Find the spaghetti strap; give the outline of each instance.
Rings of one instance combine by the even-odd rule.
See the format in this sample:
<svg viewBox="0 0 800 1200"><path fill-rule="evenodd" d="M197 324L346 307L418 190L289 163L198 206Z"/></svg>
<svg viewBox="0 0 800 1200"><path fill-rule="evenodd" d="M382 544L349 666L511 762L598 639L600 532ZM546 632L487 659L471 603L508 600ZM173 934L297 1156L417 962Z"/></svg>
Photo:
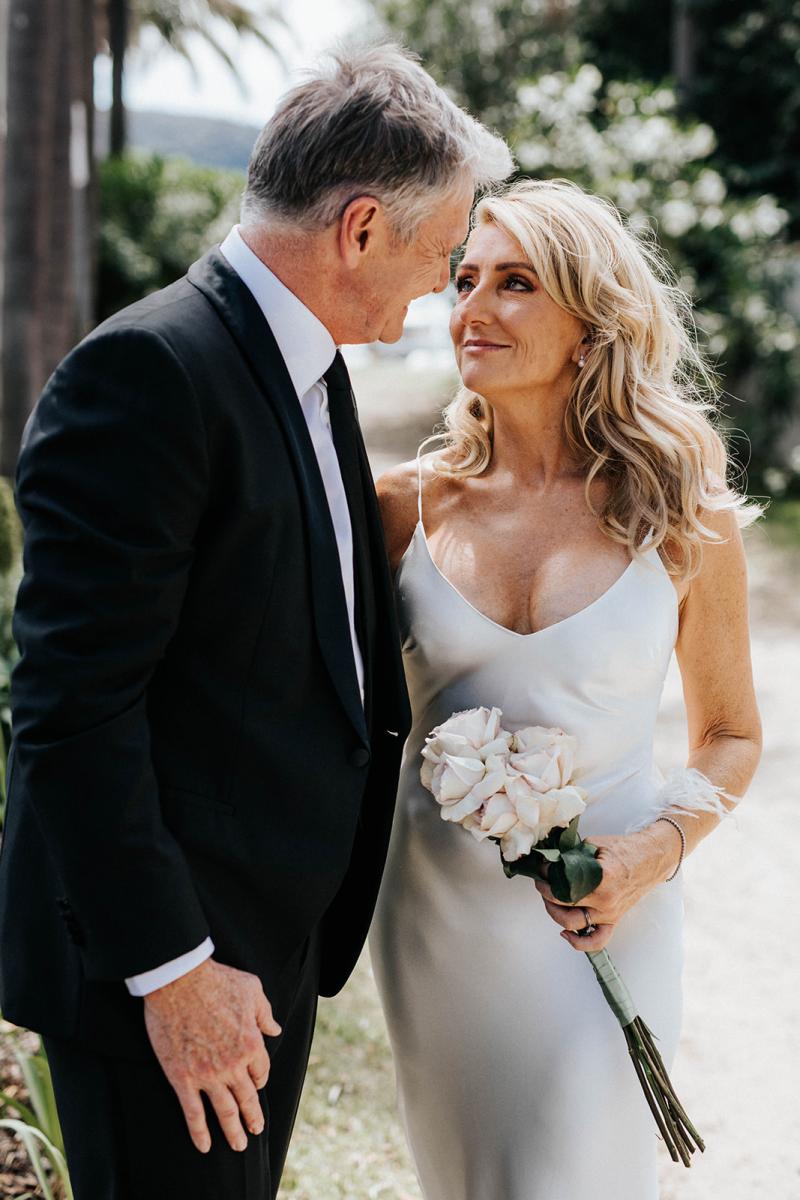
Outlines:
<svg viewBox="0 0 800 1200"><path fill-rule="evenodd" d="M421 456L422 446L420 446L417 452L416 459L417 467L418 489L418 517L420 526L424 529L422 510L422 469Z"/></svg>

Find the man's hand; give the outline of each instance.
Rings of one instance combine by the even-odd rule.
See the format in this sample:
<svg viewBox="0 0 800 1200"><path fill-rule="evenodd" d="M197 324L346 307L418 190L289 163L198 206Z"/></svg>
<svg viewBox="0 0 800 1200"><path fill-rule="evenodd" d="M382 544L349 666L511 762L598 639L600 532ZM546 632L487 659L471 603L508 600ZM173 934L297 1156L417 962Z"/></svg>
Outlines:
<svg viewBox="0 0 800 1200"><path fill-rule="evenodd" d="M276 1036L281 1032L257 976L208 960L174 982L147 995L144 1002L145 1023L153 1049L180 1102L193 1143L200 1152L207 1153L212 1145L201 1095L205 1091L215 1111L227 1141L234 1150L241 1151L247 1147L246 1129L256 1135L262 1132L265 1124L257 1091L267 1083L270 1066L263 1035Z"/></svg>

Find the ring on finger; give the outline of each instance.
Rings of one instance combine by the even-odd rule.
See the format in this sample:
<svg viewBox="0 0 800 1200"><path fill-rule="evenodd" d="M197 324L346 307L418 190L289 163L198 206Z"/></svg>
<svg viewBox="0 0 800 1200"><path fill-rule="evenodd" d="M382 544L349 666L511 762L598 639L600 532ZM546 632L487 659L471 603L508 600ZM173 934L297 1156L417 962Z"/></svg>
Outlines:
<svg viewBox="0 0 800 1200"><path fill-rule="evenodd" d="M577 931L578 935L583 937L588 936L594 933L596 929L596 925L592 920L588 908L584 907L580 907L584 916L586 925Z"/></svg>

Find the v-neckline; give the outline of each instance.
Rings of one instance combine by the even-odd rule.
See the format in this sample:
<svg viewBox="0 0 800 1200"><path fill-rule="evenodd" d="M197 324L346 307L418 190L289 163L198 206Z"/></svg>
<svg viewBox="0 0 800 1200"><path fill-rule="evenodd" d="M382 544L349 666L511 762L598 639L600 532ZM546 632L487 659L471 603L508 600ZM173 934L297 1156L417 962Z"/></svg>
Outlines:
<svg viewBox="0 0 800 1200"><path fill-rule="evenodd" d="M637 563L633 558L619 577L603 592L586 606L567 616L540 629L525 633L521 633L499 623L477 608L451 581L440 568L433 557L422 521L418 520L412 540L419 534L429 561L434 570L450 591L466 606L483 621L510 637L525 640L536 638L572 622L588 613L608 598L627 578Z"/></svg>

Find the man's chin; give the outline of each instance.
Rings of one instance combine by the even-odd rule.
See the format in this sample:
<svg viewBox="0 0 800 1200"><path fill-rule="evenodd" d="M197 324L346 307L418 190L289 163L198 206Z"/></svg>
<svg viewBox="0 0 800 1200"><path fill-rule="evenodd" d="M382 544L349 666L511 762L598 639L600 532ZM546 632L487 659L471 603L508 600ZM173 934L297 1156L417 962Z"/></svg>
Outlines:
<svg viewBox="0 0 800 1200"><path fill-rule="evenodd" d="M401 338L403 333L405 320L408 310L407 305L398 319L394 320L386 325L379 336L378 340L382 343L387 344L393 344L398 342Z"/></svg>

